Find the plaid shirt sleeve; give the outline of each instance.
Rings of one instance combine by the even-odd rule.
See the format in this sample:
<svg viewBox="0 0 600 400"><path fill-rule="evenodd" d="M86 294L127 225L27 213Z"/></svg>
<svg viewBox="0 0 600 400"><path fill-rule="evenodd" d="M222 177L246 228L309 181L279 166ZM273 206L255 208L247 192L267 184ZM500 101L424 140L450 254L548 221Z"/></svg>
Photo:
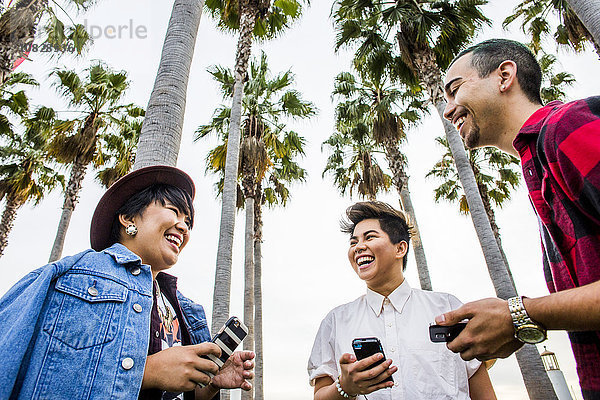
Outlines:
<svg viewBox="0 0 600 400"><path fill-rule="evenodd" d="M585 214L595 222L600 225L600 97L593 97L571 103L552 116L541 136L546 136L546 140L542 140L538 143L543 143L546 160L552 176L568 198Z"/></svg>

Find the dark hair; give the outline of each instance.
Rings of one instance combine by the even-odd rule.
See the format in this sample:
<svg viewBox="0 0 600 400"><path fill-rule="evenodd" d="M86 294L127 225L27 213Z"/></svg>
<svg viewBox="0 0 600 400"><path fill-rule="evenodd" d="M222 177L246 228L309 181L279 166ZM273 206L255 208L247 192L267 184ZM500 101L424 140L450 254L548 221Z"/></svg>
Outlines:
<svg viewBox="0 0 600 400"><path fill-rule="evenodd" d="M516 41L505 39L489 39L468 48L460 52L455 58L450 65L463 56L472 52L471 66L475 68L481 78L487 77L491 73L498 68L503 61L510 60L517 64L517 80L522 90L531 102L536 103L543 104L540 95L542 75L541 68L533 53L526 45Z"/></svg>
<svg viewBox="0 0 600 400"><path fill-rule="evenodd" d="M341 231L348 234L353 235L356 225L360 222L367 219L377 219L383 231L389 236L390 240L393 244L397 244L404 240L407 244L407 252L404 257L403 262L403 271L406 269L408 248L412 228L410 226L407 214L402 211L397 210L388 204L380 201L369 201L367 202L359 202L347 208L346 213L346 219L340 222Z"/></svg>
<svg viewBox="0 0 600 400"><path fill-rule="evenodd" d="M131 217L142 214L145 209L152 203L157 201L164 206L167 201L174 205L179 211L185 213L189 220L190 230L193 226L194 218L194 212L193 203L188 193L181 189L174 186L163 184L154 184L144 189L132 196L119 208L115 214L111 230L110 243L111 245L120 241L120 228L119 215L124 215L127 217Z"/></svg>

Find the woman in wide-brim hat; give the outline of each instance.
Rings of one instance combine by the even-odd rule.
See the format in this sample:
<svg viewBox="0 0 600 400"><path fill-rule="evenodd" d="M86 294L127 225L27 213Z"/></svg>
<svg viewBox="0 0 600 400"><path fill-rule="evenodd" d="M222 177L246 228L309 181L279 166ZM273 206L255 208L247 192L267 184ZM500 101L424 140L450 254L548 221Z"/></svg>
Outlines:
<svg viewBox="0 0 600 400"><path fill-rule="evenodd" d="M235 352L220 372L213 362L200 356L220 353L219 348L211 342L203 308L182 296L176 289L176 278L163 272L174 265L189 239L194 217L193 201L195 190L191 177L175 167L154 166L134 171L113 184L100 200L93 215L90 234L92 248L74 256L64 258L30 273L9 290L0 301L0 320L9 328L0 338L0 361L4 370L0 377L0 398L31 399L37 398L102 399L173 399L210 399L222 388L250 389L254 354L250 352Z"/></svg>

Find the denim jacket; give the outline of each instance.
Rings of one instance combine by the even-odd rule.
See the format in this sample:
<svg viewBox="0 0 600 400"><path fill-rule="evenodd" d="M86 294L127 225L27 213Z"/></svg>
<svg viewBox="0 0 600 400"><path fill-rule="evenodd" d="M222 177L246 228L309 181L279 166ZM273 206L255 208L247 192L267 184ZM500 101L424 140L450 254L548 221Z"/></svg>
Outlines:
<svg viewBox="0 0 600 400"><path fill-rule="evenodd" d="M0 320L5 327L4 334L0 335L0 399L137 399L141 386L149 342L149 332L152 304L152 274L149 266L142 264L139 257L120 244L116 244L100 252L89 250L44 266L28 274L9 290L0 300ZM193 343L208 341L210 337L203 308L177 293Z"/></svg>

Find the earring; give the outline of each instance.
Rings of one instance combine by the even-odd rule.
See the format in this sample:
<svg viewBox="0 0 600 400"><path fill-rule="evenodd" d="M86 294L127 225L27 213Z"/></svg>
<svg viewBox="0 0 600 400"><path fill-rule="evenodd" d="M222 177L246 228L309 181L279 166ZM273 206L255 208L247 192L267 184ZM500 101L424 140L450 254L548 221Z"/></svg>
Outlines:
<svg viewBox="0 0 600 400"><path fill-rule="evenodd" d="M125 229L126 234L131 235L129 236L134 236L136 235L138 231L136 225L134 224L129 224Z"/></svg>
<svg viewBox="0 0 600 400"><path fill-rule="evenodd" d="M501 90L505 90L505 85L502 85L501 88Z"/></svg>

